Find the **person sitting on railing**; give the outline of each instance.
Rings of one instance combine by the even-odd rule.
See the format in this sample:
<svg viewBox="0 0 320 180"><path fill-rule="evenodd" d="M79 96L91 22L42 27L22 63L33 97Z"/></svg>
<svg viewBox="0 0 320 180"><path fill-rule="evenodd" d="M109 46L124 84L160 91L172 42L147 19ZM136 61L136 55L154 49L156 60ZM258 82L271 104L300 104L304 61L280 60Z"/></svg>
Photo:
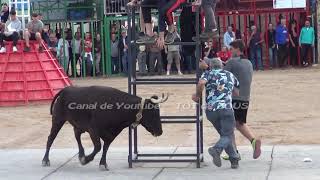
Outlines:
<svg viewBox="0 0 320 180"><path fill-rule="evenodd" d="M16 48L20 36L19 33L21 30L21 21L16 17L16 13L15 11L11 11L10 14L10 20L6 22L5 26L4 31L0 33L0 44L1 50L0 48L0 53L5 53L6 51L6 49L3 41L5 40L9 41L13 41L13 47L12 51L15 52L17 52L18 51L17 46Z"/></svg>
<svg viewBox="0 0 320 180"><path fill-rule="evenodd" d="M9 8L7 3L3 3L2 5L2 9L0 13L0 18L2 23L6 23L9 18Z"/></svg>
<svg viewBox="0 0 320 180"><path fill-rule="evenodd" d="M201 5L205 15L205 30L200 36L201 39L206 39L214 37L218 35L217 22L216 24L215 13L216 5L218 1L219 0L198 0L193 4L196 5Z"/></svg>
<svg viewBox="0 0 320 180"><path fill-rule="evenodd" d="M141 2L142 9L143 21L144 21L146 29L146 35L140 37L137 41L138 44L150 43L151 44L157 41L157 45L161 48L163 48L165 44L170 44L174 42L174 26L172 13L178 8L179 8L181 4L186 2L186 0L145 0ZM154 7L158 9L159 15L159 37L155 37L153 34L151 11L152 7L150 6L156 6ZM168 24L169 34L165 40L164 31L165 33L167 27ZM128 4L131 5L137 2L137 0L133 0Z"/></svg>
<svg viewBox="0 0 320 180"><path fill-rule="evenodd" d="M27 25L27 31L26 29L24 33L24 37L26 45L26 46L24 50L26 52L30 52L30 40L37 40L37 41L39 45L39 52L43 52L42 41L41 32L42 34L43 27L43 23L38 20L38 15L37 13L33 13L32 16L32 21L30 21Z"/></svg>

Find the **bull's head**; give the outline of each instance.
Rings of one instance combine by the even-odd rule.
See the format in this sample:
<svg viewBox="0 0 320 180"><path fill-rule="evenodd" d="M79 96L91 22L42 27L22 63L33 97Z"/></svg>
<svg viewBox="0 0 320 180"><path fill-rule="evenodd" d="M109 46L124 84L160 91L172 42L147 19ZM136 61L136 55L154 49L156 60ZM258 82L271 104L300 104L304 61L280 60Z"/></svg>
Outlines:
<svg viewBox="0 0 320 180"><path fill-rule="evenodd" d="M153 95L150 99L146 99L144 109L142 113L141 125L154 136L158 136L162 135L163 131L162 130L162 126L160 116L160 109L159 104L167 101L169 96L168 94L162 94L162 97L154 96Z"/></svg>

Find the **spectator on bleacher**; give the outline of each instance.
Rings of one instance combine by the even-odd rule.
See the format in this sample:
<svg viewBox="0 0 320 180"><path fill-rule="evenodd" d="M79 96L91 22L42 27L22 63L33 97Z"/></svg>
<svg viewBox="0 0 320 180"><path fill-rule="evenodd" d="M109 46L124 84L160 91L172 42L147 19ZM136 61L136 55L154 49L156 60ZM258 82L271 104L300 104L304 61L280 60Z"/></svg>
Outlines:
<svg viewBox="0 0 320 180"><path fill-rule="evenodd" d="M66 35L66 32L64 33L62 38L58 40L57 57L61 66L66 69L66 73L68 68L67 65L68 67L69 53L69 44L67 40L65 39Z"/></svg>
<svg viewBox="0 0 320 180"><path fill-rule="evenodd" d="M290 61L293 66L299 66L298 57L298 48L299 44L298 39L299 38L298 35L296 24L297 26L297 24L295 20L294 20L290 22L289 31L289 38L290 42L289 45Z"/></svg>
<svg viewBox="0 0 320 180"><path fill-rule="evenodd" d="M282 17L280 17L280 21L281 23L277 26L276 31L276 35L277 53L277 58L279 65L280 68L282 68L286 65L288 54L288 41L289 43L288 31L286 27L286 19Z"/></svg>
<svg viewBox="0 0 320 180"><path fill-rule="evenodd" d="M224 41L224 46L226 46L229 50L230 48L230 43L234 41L235 39L235 32L233 32L233 28L232 26L228 26L227 29L227 31L224 35L224 39L223 43Z"/></svg>
<svg viewBox="0 0 320 180"><path fill-rule="evenodd" d="M254 25L252 26L251 27L251 34L249 37L248 42L248 46L250 50L250 60L252 64L254 69L259 70L263 70L262 55L262 44L264 41L261 32L256 29L258 28Z"/></svg>
<svg viewBox="0 0 320 180"><path fill-rule="evenodd" d="M50 33L49 38L48 47L51 52L55 58L56 57L57 57L58 39L57 41L56 34L54 33Z"/></svg>
<svg viewBox="0 0 320 180"><path fill-rule="evenodd" d="M24 37L26 45L26 46L24 50L26 52L30 52L30 40L37 40L37 41L39 45L39 52L43 52L42 41L42 39L41 34L43 29L43 25L38 19L38 14L34 13L32 15L32 21L30 21L27 25L27 31L26 29L24 33Z"/></svg>
<svg viewBox="0 0 320 180"><path fill-rule="evenodd" d="M13 47L12 51L15 52L17 52L18 51L17 46L18 41L20 36L19 33L20 32L22 28L21 25L21 21L16 17L16 13L15 11L11 11L10 14L10 20L6 22L5 27L5 29L2 34L2 32L0 32L0 44L1 50L0 48L0 53L5 53L6 51L5 45L4 44L4 40L9 41L13 41Z"/></svg>
<svg viewBox="0 0 320 180"><path fill-rule="evenodd" d="M269 64L271 69L276 67L277 65L277 57L276 52L277 54L276 47L276 43L275 39L276 33L273 27L273 24L271 23L269 23L267 33L266 31L265 38L265 42L269 44L266 45L268 45L269 57Z"/></svg>
<svg viewBox="0 0 320 180"><path fill-rule="evenodd" d="M143 76L146 75L146 57L147 55L146 50L146 46L144 45L140 45L139 48L139 52L137 56L139 69L139 73Z"/></svg>
<svg viewBox="0 0 320 180"><path fill-rule="evenodd" d="M112 33L111 36L111 62L112 74L116 74L119 73L119 62L120 64L119 59L119 42L117 38L115 33Z"/></svg>
<svg viewBox="0 0 320 180"><path fill-rule="evenodd" d="M84 60L86 64L86 75L89 76L87 75L93 76L92 72L93 64L92 47L93 43L92 42L92 38L90 33L88 32L85 33L84 48Z"/></svg>
<svg viewBox="0 0 320 180"><path fill-rule="evenodd" d="M124 27L124 29L122 29L121 36L119 42L120 55L122 64L122 72L126 74L128 73L128 46L129 44L127 36L127 31Z"/></svg>
<svg viewBox="0 0 320 180"><path fill-rule="evenodd" d="M217 57L219 57L222 62L225 63L232 57L232 52L227 49L227 47L223 46L221 49L221 51L217 52Z"/></svg>
<svg viewBox="0 0 320 180"><path fill-rule="evenodd" d="M75 35L75 39L71 42L72 46L72 49L74 53L75 57L75 66L76 68L79 61L81 58L81 54L82 50L81 46L82 42L81 38L81 34L80 32L76 32ZM81 76L78 74L78 71L75 72L77 73L76 75L77 77ZM74 66L72 61L71 67L73 68L71 69L75 69L72 67ZM73 53L72 55L71 54L73 60ZM81 66L80 69L82 69Z"/></svg>
<svg viewBox="0 0 320 180"><path fill-rule="evenodd" d="M95 53L95 59L96 65L95 63L96 70L96 74L99 75L101 74L100 66L101 58L101 38L100 34L96 34L96 38L94 43Z"/></svg>
<svg viewBox="0 0 320 180"><path fill-rule="evenodd" d="M314 46L315 40L315 32L314 28L310 26L310 20L306 20L305 22L305 26L301 29L299 40L299 44L301 48L302 65L304 66L308 66L308 59L307 61L308 55Z"/></svg>
<svg viewBox="0 0 320 180"><path fill-rule="evenodd" d="M151 75L155 74L155 70L157 67L157 71L159 75L162 74L163 68L162 50L162 49L158 47L156 43L155 43L149 46L149 63L148 67L149 72ZM154 36L156 36L158 35L156 31L154 32Z"/></svg>
<svg viewBox="0 0 320 180"><path fill-rule="evenodd" d="M2 23L6 23L9 18L9 8L7 3L3 3L2 6L2 7L0 15L1 21Z"/></svg>
<svg viewBox="0 0 320 180"><path fill-rule="evenodd" d="M178 75L183 75L181 71L180 62L181 58L180 53L180 45L167 45L166 49L165 49L167 53L167 62L168 60L167 69L167 75L170 75L171 67L173 62L175 62L176 67L178 71ZM175 28L174 39L178 39L181 40L180 36L177 31L176 26Z"/></svg>

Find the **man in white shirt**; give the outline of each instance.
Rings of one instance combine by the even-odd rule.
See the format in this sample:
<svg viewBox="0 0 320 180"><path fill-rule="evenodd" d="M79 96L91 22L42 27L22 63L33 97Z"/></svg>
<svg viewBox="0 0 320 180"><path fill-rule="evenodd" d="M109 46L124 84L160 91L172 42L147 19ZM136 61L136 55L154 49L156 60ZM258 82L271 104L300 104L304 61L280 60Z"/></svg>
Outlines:
<svg viewBox="0 0 320 180"><path fill-rule="evenodd" d="M230 48L230 43L234 41L236 39L235 34L233 31L233 30L232 26L228 26L227 31L224 35L224 46L226 46L229 50Z"/></svg>
<svg viewBox="0 0 320 180"><path fill-rule="evenodd" d="M16 46L19 39L20 38L19 33L21 30L21 21L16 17L16 13L15 11L11 11L10 14L10 20L6 22L5 28L4 31L0 32L0 53L6 53L6 48L4 44L4 40L9 41L13 41L13 47L12 51L15 52L19 51L18 50Z"/></svg>

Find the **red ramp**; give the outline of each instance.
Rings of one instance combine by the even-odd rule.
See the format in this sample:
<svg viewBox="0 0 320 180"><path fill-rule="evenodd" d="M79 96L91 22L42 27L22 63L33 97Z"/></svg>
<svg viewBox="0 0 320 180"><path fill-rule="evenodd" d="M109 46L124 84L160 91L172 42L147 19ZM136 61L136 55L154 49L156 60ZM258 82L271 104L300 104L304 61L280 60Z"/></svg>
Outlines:
<svg viewBox="0 0 320 180"><path fill-rule="evenodd" d="M24 44L20 40L17 47L19 51L15 53L12 52L12 42L6 43L7 54L0 54L0 106L12 106L23 105L31 103L37 103L52 100L55 94L65 87L71 85L71 82L59 64L46 47L43 53L39 53L35 42L30 42L31 52L23 52Z"/></svg>

